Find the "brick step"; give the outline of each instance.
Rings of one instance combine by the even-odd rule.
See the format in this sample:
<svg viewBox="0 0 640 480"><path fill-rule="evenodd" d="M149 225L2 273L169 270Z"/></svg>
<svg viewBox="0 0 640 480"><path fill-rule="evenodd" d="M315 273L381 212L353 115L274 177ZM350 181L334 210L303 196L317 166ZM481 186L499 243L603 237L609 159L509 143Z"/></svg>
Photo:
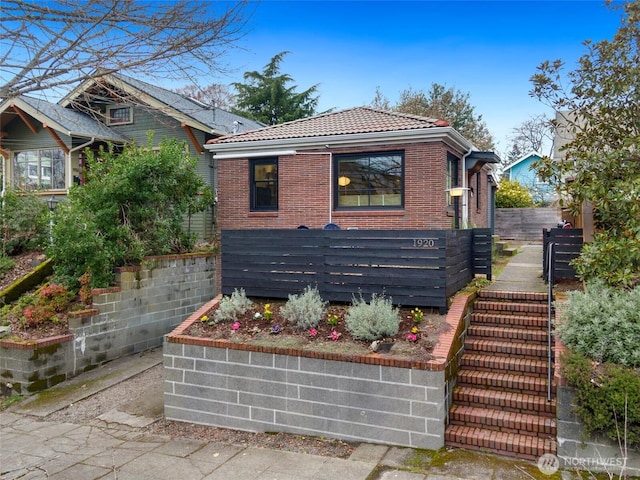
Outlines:
<svg viewBox="0 0 640 480"><path fill-rule="evenodd" d="M523 342L504 340L492 340L484 338L471 338L467 337L465 344L465 353L473 354L480 353L491 354L488 356L498 355L515 356L519 359L530 359L534 360L545 359L548 357L548 348L546 344L542 344L529 342Z"/></svg>
<svg viewBox="0 0 640 480"><path fill-rule="evenodd" d="M547 316L533 316L511 315L503 313L496 313L478 312L474 311L471 316L471 324L479 326L481 325L536 329L547 331L547 326L548 320Z"/></svg>
<svg viewBox="0 0 640 480"><path fill-rule="evenodd" d="M546 392L535 395L523 393L496 390L459 385L454 388L453 395L453 402L457 405L475 406L500 409L510 412L532 414L554 418L556 415L556 400L554 397L551 402L547 401Z"/></svg>
<svg viewBox="0 0 640 480"><path fill-rule="evenodd" d="M510 373L503 373L492 371L484 371L468 369L464 369L459 372L458 379L458 385L463 386L474 387L527 394L542 395L547 395L548 388L547 385L548 380L546 376L538 376L522 375ZM556 392L556 385L552 382L552 393Z"/></svg>
<svg viewBox="0 0 640 480"><path fill-rule="evenodd" d="M474 427L490 429L532 436L556 436L556 420L552 417L506 411L498 409L459 405L453 405L450 410L449 414L450 424L464 425Z"/></svg>
<svg viewBox="0 0 640 480"><path fill-rule="evenodd" d="M554 438L542 438L508 432L501 432L494 430L457 425L449 425L445 432L445 445L487 452L513 457L536 460L544 453L556 454L558 446Z"/></svg>
<svg viewBox="0 0 640 480"><path fill-rule="evenodd" d="M548 371L548 361L540 359L540 360L510 356L492 355L477 353L463 353L461 360L461 366L464 368L470 368L476 370L484 370L493 372L510 373L532 376L546 376Z"/></svg>
<svg viewBox="0 0 640 480"><path fill-rule="evenodd" d="M548 312L548 306L547 304L508 302L504 302L489 300L479 300L475 302L473 310L480 313L494 313L522 316L547 316Z"/></svg>
<svg viewBox="0 0 640 480"><path fill-rule="evenodd" d="M511 340L516 340L546 345L548 344L548 334L546 330L499 326L483 325L477 325L471 324L467 331L468 338L482 338L498 340L508 339Z"/></svg>
<svg viewBox="0 0 640 480"><path fill-rule="evenodd" d="M548 293L524 292L517 292L497 291L481 290L477 293L479 298L485 300L508 302L543 303L548 304Z"/></svg>

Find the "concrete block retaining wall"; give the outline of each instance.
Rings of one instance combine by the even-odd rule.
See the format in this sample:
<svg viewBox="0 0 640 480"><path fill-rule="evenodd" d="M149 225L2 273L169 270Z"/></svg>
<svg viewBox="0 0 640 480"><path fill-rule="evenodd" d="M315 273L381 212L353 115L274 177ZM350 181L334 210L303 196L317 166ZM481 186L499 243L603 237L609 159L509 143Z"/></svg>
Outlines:
<svg viewBox="0 0 640 480"><path fill-rule="evenodd" d="M211 309L217 300L206 305L168 336L164 348L165 384L165 415L166 419L252 431L276 431L430 449L444 447L444 432L449 403L450 382L456 373L457 346L464 326L463 318L469 304L469 296L463 295L455 298L446 318L451 327L434 350L434 361L411 361L378 354L354 356L271 347L237 344L224 340L188 336L184 334L190 325Z"/></svg>
<svg viewBox="0 0 640 480"><path fill-rule="evenodd" d="M105 362L122 356L139 352L162 345L164 336L178 325L189 315L215 295L215 257L211 254L191 254L146 258L141 267L129 267L118 269L116 276L116 287L94 290L92 309L76 313L69 320L70 335L46 339L36 342L20 342L0 338L0 383L11 383L18 393L29 394L49 387Z"/></svg>
<svg viewBox="0 0 640 480"><path fill-rule="evenodd" d="M629 449L624 453L617 443L603 436L589 437L585 435L582 424L575 412L575 388L559 384L557 395L557 432L558 446L557 455L560 461L560 468L571 470L583 470L595 472L605 472L618 475L623 469L627 475L640 477L640 449Z"/></svg>

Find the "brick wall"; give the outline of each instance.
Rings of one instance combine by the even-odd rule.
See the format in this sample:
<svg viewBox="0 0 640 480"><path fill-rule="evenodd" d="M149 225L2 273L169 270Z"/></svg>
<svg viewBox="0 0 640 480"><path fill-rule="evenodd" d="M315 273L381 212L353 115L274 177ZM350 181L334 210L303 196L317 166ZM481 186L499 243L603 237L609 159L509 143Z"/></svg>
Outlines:
<svg viewBox="0 0 640 480"><path fill-rule="evenodd" d="M70 335L29 343L0 339L0 383L12 383L18 393L27 394L47 388L68 378L107 361L163 345L163 337L203 304L215 296L215 257L211 255L177 255L146 258L141 267L130 267L118 269L116 276L116 287L94 290L92 309L75 313L75 317L69 319Z"/></svg>
<svg viewBox="0 0 640 480"><path fill-rule="evenodd" d="M405 151L405 208L400 210L335 211L330 193L331 162L332 158L328 150L320 152L278 157L279 207L278 212L249 212L249 161L245 159L224 159L218 161L218 229L295 228L301 224L311 228L320 228L331 221L342 228L379 229L451 229L453 217L447 213L446 200L446 162L448 150L460 159L463 153L451 151L447 145L441 142L429 143L334 149L330 151L333 155L358 152ZM475 225L479 227L487 227L487 202L485 201L476 213L475 203L470 207ZM486 173L483 173L484 186L486 191Z"/></svg>
<svg viewBox="0 0 640 480"><path fill-rule="evenodd" d="M430 449L440 449L444 444L444 434L450 390L457 370L455 366L460 344L459 337L464 331L464 319L470 303L468 294L455 299L446 320L450 327L449 331L441 336L430 361L417 361L376 354L355 356L233 343L225 340L188 336L183 333L215 304L215 300L204 306L169 335L164 346L165 385L165 415L166 419L251 431L276 431Z"/></svg>

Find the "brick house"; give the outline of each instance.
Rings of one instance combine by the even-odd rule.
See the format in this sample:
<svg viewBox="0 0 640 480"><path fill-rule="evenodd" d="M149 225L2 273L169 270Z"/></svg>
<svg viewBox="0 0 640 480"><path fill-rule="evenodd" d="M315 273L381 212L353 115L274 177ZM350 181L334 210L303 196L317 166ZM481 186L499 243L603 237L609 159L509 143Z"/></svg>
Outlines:
<svg viewBox="0 0 640 480"><path fill-rule="evenodd" d="M477 152L471 143L444 121L364 107L357 107L209 140L204 148L212 153L218 196L218 229L293 228L301 226L318 229L332 223L343 229L447 229L471 226L492 228L495 182L491 164L500 162L494 152Z"/></svg>

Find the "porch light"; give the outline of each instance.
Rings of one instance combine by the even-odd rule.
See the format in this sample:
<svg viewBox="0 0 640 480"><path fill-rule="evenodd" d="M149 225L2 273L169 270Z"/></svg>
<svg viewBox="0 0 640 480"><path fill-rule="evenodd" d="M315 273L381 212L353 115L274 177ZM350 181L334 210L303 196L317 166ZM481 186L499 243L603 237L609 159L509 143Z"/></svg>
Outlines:
<svg viewBox="0 0 640 480"><path fill-rule="evenodd" d="M468 190L468 188L458 187L452 187L454 188L447 189L451 197L462 197L464 193L464 191Z"/></svg>
<svg viewBox="0 0 640 480"><path fill-rule="evenodd" d="M59 201L54 195L51 195L47 202L49 210L52 212L54 211Z"/></svg>

